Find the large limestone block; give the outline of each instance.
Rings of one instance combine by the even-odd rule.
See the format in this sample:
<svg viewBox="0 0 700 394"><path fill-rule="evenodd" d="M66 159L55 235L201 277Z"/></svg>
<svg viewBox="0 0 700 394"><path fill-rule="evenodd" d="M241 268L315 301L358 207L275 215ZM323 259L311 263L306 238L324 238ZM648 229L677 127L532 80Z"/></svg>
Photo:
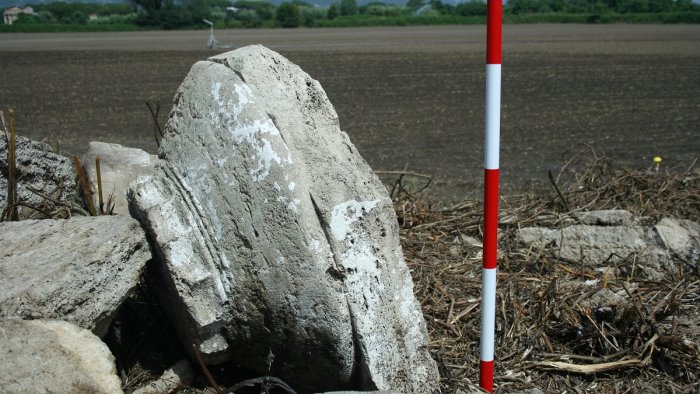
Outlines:
<svg viewBox="0 0 700 394"><path fill-rule="evenodd" d="M138 283L140 275L146 263L150 258L150 251L143 231L137 221L127 216L102 216L98 217L76 217L66 220L30 220L0 223L0 317L65 320L92 331L99 336L103 336L118 308Z"/></svg>
<svg viewBox="0 0 700 394"><path fill-rule="evenodd" d="M280 55L259 45L226 53L195 64L177 92L159 154L161 158L154 175L133 185L129 195L131 213L140 218L152 239L170 282L169 297L176 302L170 311L185 343L195 343L210 363L231 359L260 372L277 376L304 390L373 389L428 393L437 387L437 369L429 354L426 329L399 243L397 222L387 191L339 127L338 118L319 83Z"/></svg>
<svg viewBox="0 0 700 394"><path fill-rule="evenodd" d="M54 153L52 148L48 144L31 140L24 137L16 137L16 154L17 196L19 201L35 205L49 204L46 210L52 213L57 208L55 204L41 196L42 195L69 205L80 205L75 173L72 163L68 158ZM7 154L8 144L4 135L0 135L0 211L7 206L7 178L8 171ZM20 217L26 217L36 212L29 208L20 207ZM70 214L70 209L65 209L65 217Z"/></svg>
<svg viewBox="0 0 700 394"><path fill-rule="evenodd" d="M29 321L5 319L0 320L0 389L4 393L122 393L121 382L116 373L114 358L105 344L91 332L64 321L53 321L35 320Z"/></svg>
<svg viewBox="0 0 700 394"><path fill-rule="evenodd" d="M96 164L96 157L100 156L100 173L102 182L104 209L110 209L106 206L110 196L113 196L114 214L128 215L128 205L126 194L129 184L136 180L139 176L151 173L157 159L157 155L152 155L141 149L125 147L118 144L106 143L93 141L89 143L88 151L83 155L82 162L94 193L94 201L95 207L99 207L99 203Z"/></svg>

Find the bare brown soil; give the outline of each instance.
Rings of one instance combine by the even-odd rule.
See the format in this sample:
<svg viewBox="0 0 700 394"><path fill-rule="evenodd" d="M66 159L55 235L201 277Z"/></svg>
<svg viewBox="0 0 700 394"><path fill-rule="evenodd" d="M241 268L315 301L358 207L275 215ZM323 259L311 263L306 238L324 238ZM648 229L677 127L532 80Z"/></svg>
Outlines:
<svg viewBox="0 0 700 394"><path fill-rule="evenodd" d="M583 143L634 167L647 166L654 155L661 155L667 164L694 160L700 151L700 95L696 92L700 83L700 26L624 25L526 25L504 27L502 158L502 181L507 193L546 186L546 170L561 164L561 155ZM430 198L450 202L479 195L482 170L484 47L484 26L446 26L438 27L218 31L219 41L237 46L260 42L284 54L321 82L339 114L341 125L375 170L410 170L433 176ZM146 101L163 103L163 122L176 89L193 63L216 52L204 50L208 31L171 32L26 34L5 34L0 37L0 69L2 73L0 107L16 107L18 134L55 143L67 154L82 154L89 139L115 142L156 151Z"/></svg>

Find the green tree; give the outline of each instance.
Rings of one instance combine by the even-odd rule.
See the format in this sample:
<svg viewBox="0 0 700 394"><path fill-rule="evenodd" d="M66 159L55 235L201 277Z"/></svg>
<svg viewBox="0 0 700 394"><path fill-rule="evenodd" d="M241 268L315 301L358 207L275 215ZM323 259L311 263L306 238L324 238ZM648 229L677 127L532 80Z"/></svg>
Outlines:
<svg viewBox="0 0 700 394"><path fill-rule="evenodd" d="M552 12L568 12L569 10L569 5L567 1L563 0L548 0L547 3Z"/></svg>
<svg viewBox="0 0 700 394"><path fill-rule="evenodd" d="M210 19L210 15L209 8L205 1L206 0L181 0L178 7L173 7L179 9L183 8L190 12L194 24L201 23L201 19Z"/></svg>
<svg viewBox="0 0 700 394"><path fill-rule="evenodd" d="M70 21L68 22L63 22L66 23L82 25L83 25L87 24L88 20L88 16L84 13L80 11L75 11L68 20Z"/></svg>
<svg viewBox="0 0 700 394"><path fill-rule="evenodd" d="M130 14L134 12L134 8L130 4L126 3L113 3L111 4L107 4L101 5L97 12L99 16L124 15Z"/></svg>
<svg viewBox="0 0 700 394"><path fill-rule="evenodd" d="M354 15L357 11L357 5L356 0L341 0L339 11L340 11L340 15L346 16L349 15Z"/></svg>
<svg viewBox="0 0 700 394"><path fill-rule="evenodd" d="M414 11L424 6L426 4L422 1L424 0L408 0L406 7Z"/></svg>
<svg viewBox="0 0 700 394"><path fill-rule="evenodd" d="M262 20L268 20L273 19L275 12L275 7L271 3L260 1L243 0L239 0L233 4L235 8L243 9L254 10L257 14Z"/></svg>
<svg viewBox="0 0 700 394"><path fill-rule="evenodd" d="M14 22L14 24L23 25L34 24L38 24L45 23L39 15L35 14L21 13Z"/></svg>
<svg viewBox="0 0 700 394"><path fill-rule="evenodd" d="M277 9L276 18L279 25L283 27L288 28L298 27L300 24L300 15L297 4L287 3L282 3Z"/></svg>
<svg viewBox="0 0 700 394"><path fill-rule="evenodd" d="M487 14L487 5L482 1L477 0L473 0L468 2L458 4L455 8L455 13L462 16L482 16Z"/></svg>
<svg viewBox="0 0 700 394"><path fill-rule="evenodd" d="M546 12L551 11L548 7L545 0L509 0L506 6L507 13L516 14L528 14L533 13Z"/></svg>
<svg viewBox="0 0 700 394"><path fill-rule="evenodd" d="M253 28L262 26L262 20L256 11L251 9L242 9L235 15L235 19L241 22L244 27L249 28Z"/></svg>
<svg viewBox="0 0 700 394"><path fill-rule="evenodd" d="M326 19L332 20L338 17L339 11L338 12L338 7L336 3L333 3L328 9L326 17L328 18Z"/></svg>
<svg viewBox="0 0 700 394"><path fill-rule="evenodd" d="M87 21L86 15L96 12L99 8L100 5L83 3L68 3L57 1L57 2L42 4L38 4L34 6L34 10L39 13L48 12L52 14L56 21L67 24L76 23L82 23L83 20Z"/></svg>
<svg viewBox="0 0 700 394"><path fill-rule="evenodd" d="M312 27L316 25L316 21L325 18L325 14L323 9L311 6L300 6L299 9L301 21L304 26L308 27Z"/></svg>
<svg viewBox="0 0 700 394"><path fill-rule="evenodd" d="M146 11L152 11L161 9L165 5L163 0L130 0L134 3L133 4L142 8Z"/></svg>

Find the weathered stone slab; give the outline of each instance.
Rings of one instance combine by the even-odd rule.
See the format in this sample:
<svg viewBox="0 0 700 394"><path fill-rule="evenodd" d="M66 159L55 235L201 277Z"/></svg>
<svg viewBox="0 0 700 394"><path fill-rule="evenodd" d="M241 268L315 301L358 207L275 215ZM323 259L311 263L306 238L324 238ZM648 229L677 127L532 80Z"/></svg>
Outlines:
<svg viewBox="0 0 700 394"><path fill-rule="evenodd" d="M399 243L397 221L387 191L339 127L337 116L319 83L280 55L259 45L233 51L195 64L178 91L159 154L162 159L154 176L134 184L129 194L131 213L140 218L154 242L155 249L165 263L164 272L170 279L169 297L177 302L170 309L184 342L196 344L210 363L230 359L262 373L277 376L303 390L374 389L426 393L437 389L437 369L429 354L426 329Z"/></svg>
<svg viewBox="0 0 700 394"><path fill-rule="evenodd" d="M25 320L0 319L0 332L2 336L0 343L0 391L6 393L122 393L121 382L116 373L114 358L105 344L91 332L64 321Z"/></svg>
<svg viewBox="0 0 700 394"><path fill-rule="evenodd" d="M150 251L143 231L136 220L125 216L103 216L99 217L76 217L66 220L30 220L0 223L0 317L65 320L92 331L99 336L103 336L117 309L137 284L145 264L150 258Z"/></svg>
<svg viewBox="0 0 700 394"><path fill-rule="evenodd" d="M30 187L39 193L64 203L80 205L75 173L71 161L66 157L55 154L48 144L31 140L24 137L16 137L16 173L18 181L17 194L18 200L34 205L48 203L48 211L54 211L55 205L34 192L30 191ZM8 145L4 134L0 139L0 211L7 206L7 153ZM26 217L36 211L20 206L20 217ZM69 215L71 211L67 210L65 216Z"/></svg>
<svg viewBox="0 0 700 394"><path fill-rule="evenodd" d="M651 279L660 279L667 273L676 273L680 262L689 262L692 268L697 262L700 246L700 225L692 221L663 218L654 226L644 227L627 211L610 210L581 213L576 215L578 222L587 224L565 225L561 228L532 227L519 229L518 236L520 242L550 249L562 260L596 266L604 264L612 266L621 261L634 262L636 273Z"/></svg>
<svg viewBox="0 0 700 394"><path fill-rule="evenodd" d="M100 156L100 168L105 208L110 195L113 195L114 214L123 215L128 215L128 203L126 197L126 192L130 184L140 176L151 173L157 159L157 155L152 155L141 149L131 148L120 145L93 141L89 143L88 151L83 155L82 162L94 192L94 201L95 207L99 207L97 190L96 157Z"/></svg>
<svg viewBox="0 0 700 394"><path fill-rule="evenodd" d="M572 262L583 262L587 264L598 264L610 259L617 261L635 253L642 253L648 248L643 229L638 226L601 226L576 224L559 229L542 228L538 227L524 228L519 231L520 240L526 244L534 243L541 246L550 245L557 253L559 258Z"/></svg>

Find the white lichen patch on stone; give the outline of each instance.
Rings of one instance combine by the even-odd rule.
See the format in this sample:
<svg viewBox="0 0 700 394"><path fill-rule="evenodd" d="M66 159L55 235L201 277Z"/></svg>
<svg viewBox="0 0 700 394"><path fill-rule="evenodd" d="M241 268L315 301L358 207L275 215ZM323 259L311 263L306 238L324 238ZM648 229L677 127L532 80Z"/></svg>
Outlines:
<svg viewBox="0 0 700 394"><path fill-rule="evenodd" d="M272 162L274 162L281 166L281 160L267 139L261 138L261 145L254 145L258 152L258 159L257 168L250 170L250 173L253 177L253 179L259 182L265 179L269 175Z"/></svg>
<svg viewBox="0 0 700 394"><path fill-rule="evenodd" d="M316 254L320 254L321 252L321 244L319 240L315 239L310 239L312 240L308 241L307 247L312 253Z"/></svg>
<svg viewBox="0 0 700 394"><path fill-rule="evenodd" d="M250 160L257 161L255 168L250 170L251 177L258 182L262 181L268 177L273 162L282 167L284 163L292 163L290 151L283 140L281 143L287 151L286 159L282 159L275 150L273 144L263 135L279 136L280 132L270 118L250 120L242 116L247 107L254 102L250 88L244 83L240 82L233 85L233 90L236 96L236 100L222 98L221 82L214 82L211 88L211 96L219 110L210 112L211 119L210 124L215 127L221 125L233 136L236 143L247 143L253 152Z"/></svg>
<svg viewBox="0 0 700 394"><path fill-rule="evenodd" d="M329 266L333 264L333 253L328 244L324 241L319 241L318 239L312 238L311 240L307 241L306 245L307 249L311 254L315 266L325 271Z"/></svg>
<svg viewBox="0 0 700 394"><path fill-rule="evenodd" d="M288 203L287 208L295 212L299 211L298 210L298 206L300 202L300 200L295 198L293 200Z"/></svg>
<svg viewBox="0 0 700 394"><path fill-rule="evenodd" d="M220 96L219 94L222 84L221 82L216 82L212 85L211 92L211 93L213 97L216 102L220 102Z"/></svg>
<svg viewBox="0 0 700 394"><path fill-rule="evenodd" d="M336 241L341 241L347 237L352 231L352 224L363 216L365 213L370 211L377 206L380 201L379 199L371 201L365 201L359 202L356 200L350 200L333 207L331 214L330 229Z"/></svg>
<svg viewBox="0 0 700 394"><path fill-rule="evenodd" d="M342 256L341 260L345 269L350 269L361 275L365 275L371 278L378 278L381 272L378 266L378 260L371 248L371 241L367 236L359 235L352 243L348 241L348 248ZM376 283L369 283L373 286L377 286L378 289L383 290L383 284L381 280Z"/></svg>

